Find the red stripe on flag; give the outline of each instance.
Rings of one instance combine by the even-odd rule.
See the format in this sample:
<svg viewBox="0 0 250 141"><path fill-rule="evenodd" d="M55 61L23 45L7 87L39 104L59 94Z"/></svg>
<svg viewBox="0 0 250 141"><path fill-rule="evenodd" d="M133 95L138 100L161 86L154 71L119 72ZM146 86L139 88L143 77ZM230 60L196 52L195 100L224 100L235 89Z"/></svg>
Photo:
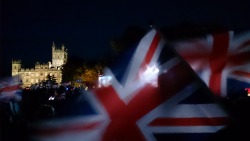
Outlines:
<svg viewBox="0 0 250 141"><path fill-rule="evenodd" d="M13 91L19 89L19 85L15 85L11 86L7 86L0 89L1 92L8 92Z"/></svg>
<svg viewBox="0 0 250 141"><path fill-rule="evenodd" d="M234 71L233 74L238 75L243 77L247 77L250 78L250 73L248 72L238 71Z"/></svg>
<svg viewBox="0 0 250 141"><path fill-rule="evenodd" d="M201 118L158 118L149 123L150 126L223 126L227 124L228 123L228 119L225 117L208 118L204 118L200 117Z"/></svg>
<svg viewBox="0 0 250 141"><path fill-rule="evenodd" d="M226 65L228 60L228 55L229 37L229 32L222 34L217 34L213 36L213 47L212 52L209 59L211 71L211 75L209 83L209 86L214 93L218 95L219 94L221 93L221 78L222 72Z"/></svg>
<svg viewBox="0 0 250 141"><path fill-rule="evenodd" d="M148 64L149 64L152 58L159 43L161 38L160 37L159 33L157 31L150 46L149 50L148 50L144 60L142 66L143 67Z"/></svg>
<svg viewBox="0 0 250 141"><path fill-rule="evenodd" d="M246 52L243 52L235 54L230 55L229 61L228 62L230 66L238 66L243 65L249 63L250 57L250 51Z"/></svg>
<svg viewBox="0 0 250 141"><path fill-rule="evenodd" d="M122 140L135 140L140 141L145 140L139 128L136 123L140 118L168 99L174 95L188 84L194 80L192 73L188 70L184 64L180 63L170 69L166 73L159 75L159 86L160 87L156 88L151 85L147 85L139 91L131 101L127 105L120 99L115 90L111 87L96 89L95 93L96 95L107 111L111 120L107 128L103 138L104 141L124 139ZM181 81L175 81L177 80L183 80Z"/></svg>
<svg viewBox="0 0 250 141"><path fill-rule="evenodd" d="M146 68L146 64L147 66L150 62L153 56L154 55L158 45L159 45L159 43L161 39L160 35L157 31L148 50L142 63L140 67L140 71L144 71Z"/></svg>
<svg viewBox="0 0 250 141"><path fill-rule="evenodd" d="M140 107L142 103L143 104L141 100L143 98L144 99L148 96L152 98L154 97L151 95L157 93L157 89L153 88L150 87L150 86L145 88L141 91L147 90L147 93L143 93L141 92L135 96L135 98L127 105L122 101L116 93L116 91L111 87L104 89L106 90L102 89L96 91L97 96L100 100L104 106L108 113L111 119L111 123L108 126L105 133L103 138L104 141L115 140L125 140L136 140L140 141L145 140L145 139L136 123L136 121L159 104L160 103L159 100L155 101L154 100L149 98L150 101L149 106L151 102L153 104L147 108L142 109L138 111L133 107ZM160 40L161 39L159 33L156 32L150 45L150 46L140 67L143 71L150 62L156 50ZM118 130L118 128L122 128L122 130ZM130 120L126 119L129 118ZM126 117L128 118L123 118Z"/></svg>

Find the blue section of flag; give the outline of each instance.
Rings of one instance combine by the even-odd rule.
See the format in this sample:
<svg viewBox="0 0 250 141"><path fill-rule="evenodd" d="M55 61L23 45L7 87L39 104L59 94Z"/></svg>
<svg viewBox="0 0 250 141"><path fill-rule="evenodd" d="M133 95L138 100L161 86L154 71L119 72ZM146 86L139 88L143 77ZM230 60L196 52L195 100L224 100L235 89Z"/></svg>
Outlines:
<svg viewBox="0 0 250 141"><path fill-rule="evenodd" d="M214 103L214 100L211 94L208 90L208 89L203 90L205 89L201 87L199 89L192 93L194 94L191 95L187 98L180 102L182 104L203 104L210 103Z"/></svg>
<svg viewBox="0 0 250 141"><path fill-rule="evenodd" d="M237 97L245 96L247 95L247 91L246 93L245 88L250 88L250 84L246 82L240 81L232 78L228 78L227 81L227 89L228 97L236 98Z"/></svg>
<svg viewBox="0 0 250 141"><path fill-rule="evenodd" d="M176 57L176 55L173 51L169 46L165 45L161 51L159 57L157 61L158 65L161 65L165 63L170 59Z"/></svg>
<svg viewBox="0 0 250 141"><path fill-rule="evenodd" d="M129 65L130 61L133 56L134 53L136 49L136 46L128 48L126 51L125 51L121 53L117 59L119 60L115 60L114 64L110 65L112 66L108 66L106 67L110 68L113 73L120 84L123 84L122 80L124 79L124 75L126 70Z"/></svg>

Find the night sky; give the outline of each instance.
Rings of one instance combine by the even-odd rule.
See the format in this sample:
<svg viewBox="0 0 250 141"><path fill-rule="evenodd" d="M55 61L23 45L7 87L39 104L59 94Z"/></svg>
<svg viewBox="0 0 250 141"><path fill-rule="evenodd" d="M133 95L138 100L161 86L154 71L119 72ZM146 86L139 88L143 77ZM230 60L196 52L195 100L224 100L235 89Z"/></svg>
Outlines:
<svg viewBox="0 0 250 141"><path fill-rule="evenodd" d="M166 26L173 26L184 23L204 24L213 23L224 25L233 29L241 28L247 30L250 26L250 4L236 0L230 0L224 1L210 0L206 1L202 0L177 0L173 1L167 0L163 0L159 1L155 0L135 0L131 1L119 0L102 0L98 1L92 0L0 0L1 19L0 24L1 25L0 34L1 39L0 50L0 76L11 75L11 59L21 59L25 67L33 67L35 62L46 63L51 60L51 46L54 41L59 48L63 43L71 56L77 56L89 60L108 55L112 53L110 42L113 38L121 36L124 29L129 26L135 25L149 30L148 22L153 20L155 25L160 28Z"/></svg>

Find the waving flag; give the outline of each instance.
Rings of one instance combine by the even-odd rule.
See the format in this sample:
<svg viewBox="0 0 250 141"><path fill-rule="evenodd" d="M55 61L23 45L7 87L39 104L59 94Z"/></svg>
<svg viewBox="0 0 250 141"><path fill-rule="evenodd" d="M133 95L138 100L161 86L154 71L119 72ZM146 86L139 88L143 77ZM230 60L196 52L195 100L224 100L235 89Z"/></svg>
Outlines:
<svg viewBox="0 0 250 141"><path fill-rule="evenodd" d="M184 57L191 66L201 77L204 81L215 94L221 97L233 96L237 95L244 94L244 89L250 86L250 32L241 33L240 35L236 35L231 30L230 32L220 33L212 35L209 35L205 38L194 39L186 41L182 41L174 43L174 46L180 55Z"/></svg>
<svg viewBox="0 0 250 141"><path fill-rule="evenodd" d="M11 77L5 78L0 80L0 102L4 102L6 103L10 102L10 100L20 101L21 99L21 94L20 96L21 90L20 85L20 81L18 77L19 76L13 76Z"/></svg>
<svg viewBox="0 0 250 141"><path fill-rule="evenodd" d="M73 125L64 124L63 128L58 124L57 126L49 124L44 127L53 126L49 131L44 131L40 134L43 139L60 140L73 139L80 137L75 140L111 141L115 140L120 141L139 141L174 140L185 141L195 139L200 141L208 138L226 125L227 115L225 111L214 101L209 90L203 82L197 77L193 71L171 48L167 47L160 34L153 30L143 37L137 48L129 50L129 53L124 53L118 65L106 68L104 75L110 78L110 85L96 89L87 95L92 104L96 114L90 116L86 116L79 120L79 125L76 121ZM73 135L72 138L67 138L69 134Z"/></svg>

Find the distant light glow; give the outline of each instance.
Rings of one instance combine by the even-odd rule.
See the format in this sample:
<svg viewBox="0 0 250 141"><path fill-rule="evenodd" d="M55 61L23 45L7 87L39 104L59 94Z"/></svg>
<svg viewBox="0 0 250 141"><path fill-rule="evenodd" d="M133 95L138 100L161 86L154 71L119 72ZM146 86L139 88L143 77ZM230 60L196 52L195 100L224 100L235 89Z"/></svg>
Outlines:
<svg viewBox="0 0 250 141"><path fill-rule="evenodd" d="M245 88L245 89L247 92L248 96L250 96L250 88Z"/></svg>
<svg viewBox="0 0 250 141"><path fill-rule="evenodd" d="M111 85L111 83L112 77L110 76L99 76L98 81L98 87L107 87Z"/></svg>
<svg viewBox="0 0 250 141"><path fill-rule="evenodd" d="M144 71L140 72L140 79L144 82L152 84L152 85L157 87L158 85L158 78L159 70L157 66L158 65L154 65L152 66L146 66L146 69Z"/></svg>
<svg viewBox="0 0 250 141"><path fill-rule="evenodd" d="M51 96L50 98L49 96L49 100L54 100L55 97Z"/></svg>

